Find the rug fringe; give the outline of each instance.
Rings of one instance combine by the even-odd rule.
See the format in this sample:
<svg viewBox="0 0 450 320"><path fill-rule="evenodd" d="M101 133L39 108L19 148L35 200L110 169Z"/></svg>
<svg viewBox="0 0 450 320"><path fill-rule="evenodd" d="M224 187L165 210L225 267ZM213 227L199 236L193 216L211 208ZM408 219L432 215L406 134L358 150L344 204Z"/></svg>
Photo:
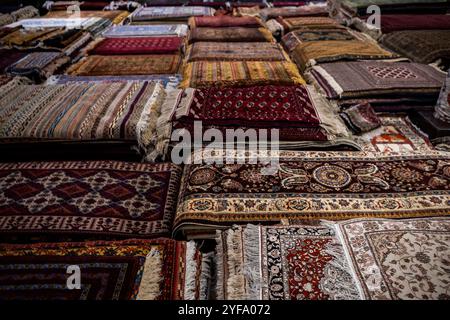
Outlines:
<svg viewBox="0 0 450 320"><path fill-rule="evenodd" d="M246 279L247 285L247 294L245 298L251 300L258 300L262 299L262 293L263 283L260 272L261 268L260 263L260 227L255 225L248 224L245 228L243 233L244 243L244 264L243 273Z"/></svg>
<svg viewBox="0 0 450 320"><path fill-rule="evenodd" d="M152 248L145 260L144 267L142 274L141 282L139 287L139 291L136 298L138 300L155 300L159 297L160 293L160 287L162 280L162 275L161 277L163 264L161 254L158 249Z"/></svg>
<svg viewBox="0 0 450 320"><path fill-rule="evenodd" d="M196 284L197 266L197 262L195 258L196 252L196 245L194 241L189 241L186 245L186 272L184 292L184 300L196 300Z"/></svg>

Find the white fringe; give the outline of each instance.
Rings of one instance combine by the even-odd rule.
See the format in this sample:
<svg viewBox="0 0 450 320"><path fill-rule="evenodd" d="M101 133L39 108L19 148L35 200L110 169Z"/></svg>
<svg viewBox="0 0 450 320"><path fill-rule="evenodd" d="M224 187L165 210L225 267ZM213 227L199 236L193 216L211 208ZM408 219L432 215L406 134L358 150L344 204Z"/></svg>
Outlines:
<svg viewBox="0 0 450 320"><path fill-rule="evenodd" d="M314 66L316 67L313 67L315 71L319 73L328 83L339 96L340 98L344 90L342 88L334 79L326 70L319 66Z"/></svg>
<svg viewBox="0 0 450 320"><path fill-rule="evenodd" d="M196 245L194 241L189 241L186 245L186 274L185 278L184 299L187 300L196 300L196 282L197 270L197 265L195 257L197 249L196 250Z"/></svg>
<svg viewBox="0 0 450 320"><path fill-rule="evenodd" d="M245 227L243 236L244 240L243 246L244 256L244 266L243 273L245 277L247 285L247 293L245 298L251 300L262 300L262 291L264 284L261 276L260 253L260 227L255 225L250 225L250 224Z"/></svg>
<svg viewBox="0 0 450 320"><path fill-rule="evenodd" d="M161 254L156 248L152 248L146 258L144 265L144 269L142 275L139 291L136 298L138 300L154 300L158 298L160 294L160 285L162 280L162 268L163 266Z"/></svg>

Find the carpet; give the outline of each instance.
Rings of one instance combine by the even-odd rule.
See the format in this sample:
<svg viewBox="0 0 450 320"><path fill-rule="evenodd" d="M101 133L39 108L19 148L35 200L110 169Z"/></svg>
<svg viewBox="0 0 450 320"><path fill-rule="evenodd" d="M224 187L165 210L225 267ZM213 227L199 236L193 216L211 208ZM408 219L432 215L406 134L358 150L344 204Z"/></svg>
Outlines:
<svg viewBox="0 0 450 320"><path fill-rule="evenodd" d="M315 41L305 42L298 45L295 48L291 53L293 59L302 70L319 63L329 62L343 60L378 60L396 58L399 56L383 49L377 44L373 42L357 40L339 41L329 40L331 41Z"/></svg>
<svg viewBox="0 0 450 320"><path fill-rule="evenodd" d="M78 13L80 18L101 18L110 20L114 24L120 24L131 14L127 11L123 11L113 10L104 11L96 10L90 11L82 10ZM59 10L55 11L51 11L41 18L70 18L74 14L71 12L67 12L67 10Z"/></svg>
<svg viewBox="0 0 450 320"><path fill-rule="evenodd" d="M431 13L445 14L449 6L447 0L374 0L369 3L365 0L342 0L342 8L348 15L353 16L359 15L359 16L367 14L367 7L370 5L375 5L379 6L383 14L389 14L414 13L418 14Z"/></svg>
<svg viewBox="0 0 450 320"><path fill-rule="evenodd" d="M396 98L418 96L422 98L428 95L436 99L443 82L445 78L445 74L430 66L414 63L401 62L393 63L378 61L362 61L360 62L346 62L324 63L319 66L314 66L311 72L314 78L319 84L329 98L352 98L388 96L390 95Z"/></svg>
<svg viewBox="0 0 450 320"><path fill-rule="evenodd" d="M299 28L303 29L307 28L312 29L321 29L344 28L337 23L334 19L327 17L298 17L284 18L280 17L276 20L283 26L285 34Z"/></svg>
<svg viewBox="0 0 450 320"><path fill-rule="evenodd" d="M107 38L116 37L139 37L162 36L179 36L181 37L186 36L189 27L185 24L163 24L159 25L125 25L113 26L107 29L102 35Z"/></svg>
<svg viewBox="0 0 450 320"><path fill-rule="evenodd" d="M189 20L189 25L191 29L198 28L196 27L215 28L241 27L252 28L258 28L262 26L259 20L254 17L243 17L221 16L205 16L201 17L191 17Z"/></svg>
<svg viewBox="0 0 450 320"><path fill-rule="evenodd" d="M136 75L169 74L173 74L177 73L181 60L180 54L149 54L147 55L121 55L107 56L93 55L84 58L77 63L73 65L67 70L67 74L81 76L101 76L105 75L109 76Z"/></svg>
<svg viewBox="0 0 450 320"><path fill-rule="evenodd" d="M236 223L278 223L286 219L292 220L339 220L362 217L396 218L419 217L446 215L450 214L449 171L450 161L448 153L401 155L397 156L366 152L345 152L281 151L277 165L278 171L273 175L265 175L262 169L266 167L261 161L257 164L248 163L252 158L241 164L227 162L219 155L212 159L225 161L223 165L193 164L185 166L174 227L174 231L187 233L192 229L212 230ZM197 161L196 154L192 161ZM205 162L212 160L206 157Z"/></svg>
<svg viewBox="0 0 450 320"><path fill-rule="evenodd" d="M200 298L200 281L205 282L204 278L206 273L202 264L204 258L192 242L179 242L168 239L157 239L153 240L139 240L54 243L25 245L0 245L0 300L163 300L193 299ZM79 266L81 270L81 289L68 290L67 285L71 273L66 272L71 265Z"/></svg>
<svg viewBox="0 0 450 320"><path fill-rule="evenodd" d="M305 42L316 41L328 41L332 40L337 41L342 41L357 40L355 32L353 33L346 29L321 29L317 30L305 29L299 29L288 33L282 37L281 41L285 49L290 52L296 48L300 44Z"/></svg>
<svg viewBox="0 0 450 320"><path fill-rule="evenodd" d="M260 17L265 21L275 18L280 17L290 17L313 16L328 16L327 7L325 6L298 6L300 7L293 6L291 7L286 6L282 7L274 8L275 7L261 9L260 13Z"/></svg>
<svg viewBox="0 0 450 320"><path fill-rule="evenodd" d="M361 135L354 136L355 141L360 145L363 151L381 152L385 154L407 154L420 152L429 154L435 152L434 147L424 133L421 132L410 122L408 117L404 115L380 115L381 127Z"/></svg>
<svg viewBox="0 0 450 320"><path fill-rule="evenodd" d="M183 20L187 21L189 17L196 16L214 16L215 9L209 7L197 6L192 6L186 7L182 6L178 7L160 6L162 7L143 7L136 9L133 13L130 18L133 21L141 21L164 20Z"/></svg>
<svg viewBox="0 0 450 320"><path fill-rule="evenodd" d="M170 36L172 37L138 37L116 38L107 38L100 41L89 54L98 55L128 55L133 54L137 55L152 54L167 54L179 52L181 49L183 38Z"/></svg>
<svg viewBox="0 0 450 320"><path fill-rule="evenodd" d="M275 42L275 41L272 35L267 29L263 28L232 27L224 28L196 27L190 31L188 40L189 44L196 42L265 42Z"/></svg>
<svg viewBox="0 0 450 320"><path fill-rule="evenodd" d="M286 61L290 59L288 57L279 44L263 42L262 43L248 42L196 42L188 47L185 57L187 62L202 61L282 61Z"/></svg>
<svg viewBox="0 0 450 320"><path fill-rule="evenodd" d="M47 38L64 33L64 30L59 28L45 28L41 29L20 29L12 32L4 36L0 40L0 46L8 48L19 47L30 48L38 46L41 40L47 39Z"/></svg>
<svg viewBox="0 0 450 320"><path fill-rule="evenodd" d="M381 43L386 47L418 63L428 64L436 62L441 59L445 70L450 67L450 32L445 30L420 30L418 31L401 31L395 32L385 35L381 38Z"/></svg>
<svg viewBox="0 0 450 320"><path fill-rule="evenodd" d="M384 34L390 33L395 31L418 30L450 30L450 16L446 15L438 15L426 14L414 15L400 14L392 15L386 14L381 17L381 32Z"/></svg>
<svg viewBox="0 0 450 320"><path fill-rule="evenodd" d="M350 220L338 223L324 222L317 225L296 224L277 226L264 226L248 225L244 227L235 226L222 232L218 231L216 237L217 245L217 299L270 300L449 300L448 289L450 277L448 270L448 262L450 251L447 244L450 240L450 220L446 217L439 218L405 219L400 220L367 218Z"/></svg>
<svg viewBox="0 0 450 320"><path fill-rule="evenodd" d="M351 258L351 264L364 299L375 300L446 300L450 299L449 292L450 274L448 270L448 263L450 256L450 250L448 244L450 240L450 220L446 218L430 218L426 219L397 220L365 219L339 223L338 228L342 238L345 250Z"/></svg>
<svg viewBox="0 0 450 320"><path fill-rule="evenodd" d="M42 86L36 85L18 85L13 81L2 87L0 118L0 139L19 142L23 140L68 141L130 141L136 143L144 153L149 152L151 148L151 142L160 108L165 98L165 91L160 84L149 82L118 82L110 83L92 82Z"/></svg>
<svg viewBox="0 0 450 320"><path fill-rule="evenodd" d="M270 61L199 61L186 64L183 73L183 82L179 85L183 88L191 87L195 88L213 86L242 86L259 85L278 84L282 85L289 84L304 84L305 82L300 75L296 66L290 62Z"/></svg>
<svg viewBox="0 0 450 320"><path fill-rule="evenodd" d="M104 239L108 237L134 237L153 238L161 236L170 236L181 172L180 168L171 164L139 164L120 162L104 161L100 162L55 162L5 163L0 165L0 183L2 190L0 197L0 233L4 235L21 233L32 236L44 233L56 233L60 236L83 236Z"/></svg>
<svg viewBox="0 0 450 320"><path fill-rule="evenodd" d="M4 73L6 68L11 65L25 57L27 53L20 51L16 50L4 49L0 49L0 73L2 74Z"/></svg>

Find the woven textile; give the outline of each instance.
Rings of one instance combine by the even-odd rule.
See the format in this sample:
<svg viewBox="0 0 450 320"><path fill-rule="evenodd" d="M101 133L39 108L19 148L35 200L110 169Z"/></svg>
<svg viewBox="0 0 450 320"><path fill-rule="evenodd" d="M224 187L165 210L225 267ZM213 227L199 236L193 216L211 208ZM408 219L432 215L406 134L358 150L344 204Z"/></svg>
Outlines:
<svg viewBox="0 0 450 320"><path fill-rule="evenodd" d="M253 17L243 17L221 16L213 16L211 17L207 16L202 17L193 17L189 19L189 23L191 30L197 27L220 28L236 27L257 28L262 26L259 20Z"/></svg>
<svg viewBox="0 0 450 320"><path fill-rule="evenodd" d="M57 28L45 28L43 29L29 29L31 30L24 29L20 29L12 32L4 36L0 40L0 44L5 47L33 47L38 45L40 40L43 40L52 37L52 36L62 34L64 30Z"/></svg>
<svg viewBox="0 0 450 320"><path fill-rule="evenodd" d="M373 0L369 3L365 0L341 0L342 9L350 16L361 15L367 15L367 7L371 5L378 5L384 14L393 13L421 13L419 14L428 13L436 13L445 14L449 6L447 0Z"/></svg>
<svg viewBox="0 0 450 320"><path fill-rule="evenodd" d="M79 18L96 18L96 17L110 20L114 24L119 24L128 17L130 13L127 11L118 11L114 10L106 11L83 11L83 10L79 12ZM72 12L68 12L65 10L59 10L57 11L52 11L46 14L43 18L70 18L74 15Z"/></svg>
<svg viewBox="0 0 450 320"><path fill-rule="evenodd" d="M387 59L397 57L397 56L383 49L377 44L372 42L356 40L344 41L331 41L314 41L302 43L296 46L294 50L291 53L295 62L303 70L315 64L319 63L343 60L370 60Z"/></svg>
<svg viewBox="0 0 450 320"><path fill-rule="evenodd" d="M260 15L263 20L266 20L279 17L289 17L312 16L328 16L327 7L322 5L320 6L306 6L294 7L269 8L265 8L260 11Z"/></svg>
<svg viewBox="0 0 450 320"><path fill-rule="evenodd" d="M327 219L336 220L360 217L379 217L400 218L426 216L448 215L450 211L449 175L450 161L448 154L420 154L396 156L362 152L280 152L277 172L273 175L265 175L263 164L230 164L218 165L185 165L174 230L186 232L193 226L210 230L215 227L236 223L261 222L279 222L284 219L305 219L310 220Z"/></svg>
<svg viewBox="0 0 450 320"><path fill-rule="evenodd" d="M181 37L186 35L188 29L187 25L183 24L166 24L162 25L127 25L113 26L106 30L103 34L104 37L139 37L162 36L179 36Z"/></svg>
<svg viewBox="0 0 450 320"><path fill-rule="evenodd" d="M245 28L241 27L219 28L211 28L197 27L190 31L189 36L189 43L200 42L200 41L209 42L275 42L270 32L269 32L264 28Z"/></svg>
<svg viewBox="0 0 450 320"><path fill-rule="evenodd" d="M435 62L439 59L445 60L446 68L450 67L450 32L442 30L426 30L422 31L403 31L395 32L385 35L381 40L382 44L388 48L402 55L407 57L416 62L427 64Z"/></svg>
<svg viewBox="0 0 450 320"><path fill-rule="evenodd" d="M23 58L18 61L7 68L6 69L6 73L13 75L27 76L36 80L36 81L40 81L51 75L59 68L65 63L69 62L69 58L64 56L58 52L34 52L27 55Z"/></svg>
<svg viewBox="0 0 450 320"><path fill-rule="evenodd" d="M246 61L250 60L255 61L287 61L287 56L278 44L262 42L264 43L246 42L239 43L233 42L197 42L189 46L186 52L186 62L203 61Z"/></svg>
<svg viewBox="0 0 450 320"><path fill-rule="evenodd" d="M135 240L100 242L78 242L23 245L0 245L0 300L31 300L35 299L58 300L158 300L191 299L196 298L196 292L200 292L200 279L202 254L197 251L193 242L179 242L168 239L158 239L154 240ZM69 265L78 265L81 270L81 290L67 290L68 272Z"/></svg>
<svg viewBox="0 0 450 320"><path fill-rule="evenodd" d="M147 238L170 235L177 195L177 189L181 175L181 169L171 164L139 164L106 161L102 162L21 163L19 164L7 163L0 165L0 183L2 191L0 195L0 233L4 235L22 233L38 235L43 232L65 235L78 235L102 237L121 236L143 237Z"/></svg>
<svg viewBox="0 0 450 320"><path fill-rule="evenodd" d="M434 117L448 123L450 123L450 69L447 73L447 76L445 81L441 89L440 93L439 98L435 107L434 112Z"/></svg>
<svg viewBox="0 0 450 320"><path fill-rule="evenodd" d="M183 38L179 37L131 37L127 38L108 38L103 40L90 52L96 55L117 55L140 54L163 54L179 52L181 47Z"/></svg>
<svg viewBox="0 0 450 320"><path fill-rule="evenodd" d="M380 127L376 129L358 136L354 137L355 139L361 147L363 151L368 151L381 152L387 154L407 154L420 152L429 154L435 152L434 148L429 139L414 126L405 115L379 115L379 119L381 123Z"/></svg>
<svg viewBox="0 0 450 320"><path fill-rule="evenodd" d="M285 48L290 52L298 45L305 42L316 41L330 41L328 40L342 41L357 40L355 34L346 29L324 29L315 30L307 29L303 30L299 29L291 32L282 37L282 43Z"/></svg>
<svg viewBox="0 0 450 320"><path fill-rule="evenodd" d="M180 86L184 88L191 87L196 88L200 87L217 86L240 86L276 84L305 84L294 64L288 62L252 61L215 61L199 61L186 64L184 71L183 81Z"/></svg>
<svg viewBox="0 0 450 320"><path fill-rule="evenodd" d="M450 274L448 270L448 262L450 255L450 250L448 244L450 240L450 220L446 218L428 218L430 219L392 220L365 219L340 223L338 227L346 250L351 258L353 270L365 299L388 300L430 300L443 299L447 300L450 298L448 290L450 279Z"/></svg>
<svg viewBox="0 0 450 320"><path fill-rule="evenodd" d="M333 19L328 17L301 17L283 18L279 17L277 20L283 27L285 33L289 32L293 30L301 28L302 29L308 28L313 29L319 29L328 28L326 29L335 28L340 28L339 24Z"/></svg>
<svg viewBox="0 0 450 320"><path fill-rule="evenodd" d="M344 120L348 126L353 132L357 133L361 133L370 131L377 128L382 124L380 120L375 113L372 107L367 103L362 104L358 104L345 109L339 114Z"/></svg>
<svg viewBox="0 0 450 320"><path fill-rule="evenodd" d="M166 20L185 20L187 21L189 17L194 16L213 16L215 11L213 8L207 7L198 6L180 7L166 7L163 6L159 7L142 7L136 10L132 13L131 20L136 21Z"/></svg>
<svg viewBox="0 0 450 320"><path fill-rule="evenodd" d="M107 83L95 82L40 86L34 85L19 85L11 82L2 87L0 117L0 135L2 139L24 140L35 139L66 141L90 141L94 140L125 141L135 142L146 152L150 147L157 116L162 103L165 97L165 92L161 85L148 82L121 82Z"/></svg>
<svg viewBox="0 0 450 320"><path fill-rule="evenodd" d="M121 55L105 56L95 55L89 56L83 59L68 70L67 73L71 75L91 76L114 75L140 75L163 74L173 74L177 73L181 59L180 54L165 54L163 55L153 54L151 55Z"/></svg>
<svg viewBox="0 0 450 320"><path fill-rule="evenodd" d="M418 15L387 15L382 15L381 22L381 33L388 33L396 31L417 30L450 30L450 16L446 15L432 15L428 14Z"/></svg>
<svg viewBox="0 0 450 320"><path fill-rule="evenodd" d="M312 73L314 77L325 91L329 98L344 98L370 96L371 97L390 94L397 96L401 95L424 95L429 94L437 97L441 86L445 78L445 74L438 71L431 66L412 63L402 63L404 62L393 63L377 61L365 61L363 62L348 62L326 63L316 66L312 68Z"/></svg>
<svg viewBox="0 0 450 320"><path fill-rule="evenodd" d="M27 55L27 53L15 50L1 49L0 50L0 73L4 73L6 68L12 64L13 64L23 58Z"/></svg>
<svg viewBox="0 0 450 320"><path fill-rule="evenodd" d="M353 278L335 230L332 226L304 226L300 225L286 226L260 226L248 225L244 227L236 227L217 234L217 267L218 271L217 282L217 294L219 299L272 300L351 300L360 299L357 284Z"/></svg>

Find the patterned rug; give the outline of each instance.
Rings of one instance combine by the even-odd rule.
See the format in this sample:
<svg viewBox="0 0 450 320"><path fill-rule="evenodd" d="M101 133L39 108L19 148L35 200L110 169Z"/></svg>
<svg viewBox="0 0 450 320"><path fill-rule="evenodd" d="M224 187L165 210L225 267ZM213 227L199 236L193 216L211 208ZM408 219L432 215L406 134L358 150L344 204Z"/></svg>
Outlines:
<svg viewBox="0 0 450 320"><path fill-rule="evenodd" d="M320 29L316 30L304 29L305 30L300 29L290 32L282 37L282 43L285 49L289 52L293 51L298 45L305 42L316 41L328 41L332 40L337 41L342 41L357 40L356 34L346 29Z"/></svg>
<svg viewBox="0 0 450 320"><path fill-rule="evenodd" d="M0 49L0 74L4 73L6 68L11 65L15 63L25 57L27 54L24 52L16 50L4 49Z"/></svg>
<svg viewBox="0 0 450 320"><path fill-rule="evenodd" d="M352 98L388 96L390 95L396 98L403 97L409 97L420 96L422 100L428 97L436 100L440 89L445 78L445 74L430 66L414 63L400 62L394 63L378 61L364 61L359 62L346 62L326 63L313 67L311 72L314 78L326 93L327 97L332 99L341 98Z"/></svg>
<svg viewBox="0 0 450 320"><path fill-rule="evenodd" d="M385 14L381 20L381 32L384 34L396 31L417 30L450 30L450 16L446 15L433 15L427 14L415 15L399 14L393 15Z"/></svg>
<svg viewBox="0 0 450 320"><path fill-rule="evenodd" d="M333 40L329 41L311 41L298 44L291 53L293 59L302 70L317 64L342 60L379 60L397 58L398 56L381 48L378 44L370 41L350 40L340 41Z"/></svg>
<svg viewBox="0 0 450 320"><path fill-rule="evenodd" d="M0 164L0 232L4 235L22 233L28 234L55 233L66 236L76 235L93 236L100 238L127 236L150 238L170 235L181 172L179 167L169 164L139 164L103 161L104 162L90 162L8 163Z"/></svg>
<svg viewBox="0 0 450 320"><path fill-rule="evenodd" d="M170 36L172 37L139 37L117 38L107 38L100 41L90 53L94 55L126 55L135 54L139 55L150 54L167 54L179 52L182 45L183 38Z"/></svg>
<svg viewBox="0 0 450 320"><path fill-rule="evenodd" d="M184 6L177 7L163 6L158 7L142 7L134 11L131 17L131 20L136 21L166 20L183 20L187 21L189 17L196 16L214 16L215 9L209 7L195 6L184 7Z"/></svg>
<svg viewBox="0 0 450 320"><path fill-rule="evenodd" d="M185 166L174 230L187 232L192 228L210 230L226 225L251 222L268 223L277 223L285 219L294 220L316 220L323 219L338 220L361 217L400 218L426 216L448 215L450 211L449 200L450 161L447 153L420 154L396 156L379 153L357 152L338 152L286 151L280 153L277 171L274 175L268 175L261 169L267 167L261 163L251 165L248 158L245 164L228 164L229 160L223 165L194 164ZM215 160L226 160L218 156Z"/></svg>
<svg viewBox="0 0 450 320"><path fill-rule="evenodd" d="M106 30L102 35L107 38L116 37L139 37L162 36L179 36L181 37L186 36L189 27L185 24L164 24L160 25L125 25L113 26Z"/></svg>
<svg viewBox="0 0 450 320"><path fill-rule="evenodd" d="M105 75L109 76L136 75L169 74L177 74L181 60L180 54L150 54L146 55L123 55L105 56L95 55L86 57L68 69L67 74L81 76L101 76Z"/></svg>
<svg viewBox="0 0 450 320"><path fill-rule="evenodd" d="M70 61L70 59L59 52L32 52L27 55L23 58L6 68L5 72L10 75L15 76L25 76L37 81L41 81L52 75L54 72Z"/></svg>
<svg viewBox="0 0 450 320"><path fill-rule="evenodd" d="M192 30L197 27L216 28L241 27L252 28L258 28L262 26L258 19L254 17L243 17L221 16L204 16L202 17L191 17L189 20L189 25Z"/></svg>
<svg viewBox="0 0 450 320"><path fill-rule="evenodd" d="M322 29L327 28L325 29L336 28L345 28L338 24L338 22L331 18L327 17L298 17L284 18L280 17L276 20L282 25L285 34L296 29L303 29L307 28L312 29Z"/></svg>
<svg viewBox="0 0 450 320"><path fill-rule="evenodd" d="M234 227L225 231L217 233L217 295L218 299L283 300L424 300L450 299L448 294L450 277L448 270L450 231L450 218L394 219L356 219L335 224L330 222L314 225L256 226Z"/></svg>
<svg viewBox="0 0 450 320"><path fill-rule="evenodd" d="M363 151L368 151L381 152L385 154L404 154L420 152L421 153L429 153L435 152L435 150L429 139L410 122L407 116L384 115L378 117L381 121L382 125L381 127L358 136L354 136L355 141L360 145Z"/></svg>
<svg viewBox="0 0 450 320"><path fill-rule="evenodd" d="M80 18L94 18L98 17L110 20L114 24L120 24L131 14L127 11L113 10L104 11L98 10L82 10L78 13ZM48 12L43 18L68 18L72 17L73 13L65 9L63 10L57 10Z"/></svg>
<svg viewBox="0 0 450 320"><path fill-rule="evenodd" d="M195 247L193 242L179 242L168 239L158 239L154 240L131 240L111 242L80 242L25 245L0 245L0 300L157 300L204 299L204 286L209 270L205 269L204 257ZM73 265L79 266L81 273L80 289L68 289L66 285L72 283L69 278L73 273L67 273L68 267Z"/></svg>
<svg viewBox="0 0 450 320"><path fill-rule="evenodd" d="M450 66L450 32L447 30L421 30L419 31L399 31L388 34L382 37L381 43L388 48L416 62L427 64L436 62L440 59L444 60L444 70Z"/></svg>
<svg viewBox="0 0 450 320"><path fill-rule="evenodd" d="M269 8L265 8L260 11L260 17L265 21L275 18L280 17L290 17L313 16L328 16L327 7L322 5L320 6L288 6L284 5L283 7L275 8L273 7Z"/></svg>
<svg viewBox="0 0 450 320"><path fill-rule="evenodd" d="M32 140L37 141L131 141L136 143L144 153L150 152L158 114L166 95L162 85L151 82L116 82L112 83L90 82L43 86L33 85L18 85L13 81L2 87L0 99L0 140L5 141L16 142Z"/></svg>
<svg viewBox="0 0 450 320"><path fill-rule="evenodd" d="M271 34L267 29L263 28L232 27L226 28L214 28L196 27L193 29L191 29L189 36L189 43L200 42L200 41L209 42L275 42Z"/></svg>
<svg viewBox="0 0 450 320"><path fill-rule="evenodd" d="M291 84L305 84L305 82L299 73L297 67L293 64L288 62L270 61L200 61L186 64L183 73L183 80L180 86L185 89L189 87L196 88L214 86L240 86L263 85L276 84L280 85Z"/></svg>

